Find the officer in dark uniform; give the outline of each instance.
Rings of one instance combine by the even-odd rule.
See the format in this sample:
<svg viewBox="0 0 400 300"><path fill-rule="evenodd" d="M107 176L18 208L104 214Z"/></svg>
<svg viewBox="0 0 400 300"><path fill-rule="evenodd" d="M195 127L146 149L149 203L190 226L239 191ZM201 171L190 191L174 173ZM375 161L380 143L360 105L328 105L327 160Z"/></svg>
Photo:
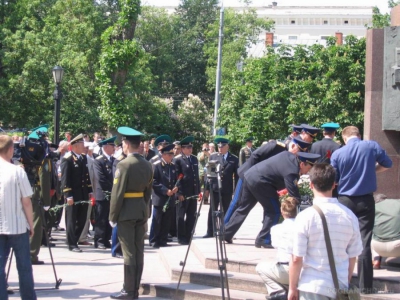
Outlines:
<svg viewBox="0 0 400 300"><path fill-rule="evenodd" d="M172 143L172 138L168 135L164 134L157 137L154 142L155 148L153 149L157 150L156 155L149 160L152 164L161 159L161 153L158 151L162 148Z"/></svg>
<svg viewBox="0 0 400 300"><path fill-rule="evenodd" d="M219 172L222 188L219 190L217 178L208 178L207 189L214 194L209 196L213 197L212 201L214 205L210 205L208 217L207 233L202 237L207 238L214 236L213 229L213 222L212 215L213 211L217 211L219 205L222 206L224 213L226 213L231 202L233 191L237 184L238 180L238 173L237 173L239 161L237 157L229 152L229 140L221 137L214 140L214 141L218 146L218 153L214 153L210 155L209 161L218 161L220 165L220 172ZM221 200L219 196L219 195L221 195Z"/></svg>
<svg viewBox="0 0 400 300"><path fill-rule="evenodd" d="M340 148L340 144L337 143L333 140L335 136L337 129L340 128L339 124L335 123L326 123L322 125L324 138L320 141L315 142L312 146L310 152L313 153L320 154L321 156L321 162L330 164L330 158L333 152L338 149Z"/></svg>
<svg viewBox="0 0 400 300"><path fill-rule="evenodd" d="M267 239L271 227L279 222L280 214L280 205L277 191L286 188L290 196L300 200L300 196L297 184L300 174L306 174L311 168L313 164L321 155L304 152L298 152L297 155L287 151L285 151L255 165L248 170L244 176L242 197L239 201L238 206L225 228L225 239L228 243L232 243L232 239L234 235L239 229L250 211L258 202L263 206L264 214L263 226L255 241L255 247L271 248L271 241Z"/></svg>
<svg viewBox="0 0 400 300"><path fill-rule="evenodd" d="M246 146L240 149L239 156L239 166L242 166L251 155L253 151L254 153L255 148L253 146L253 142L254 138L252 137L250 137L246 139Z"/></svg>
<svg viewBox="0 0 400 300"><path fill-rule="evenodd" d="M96 200L95 215L95 225L94 247L101 249L111 248L110 240L112 232L112 229L108 221L108 217L110 208L110 195L113 184L113 170L115 144L116 136L103 140L98 144L102 149L102 155L98 156L94 161L94 177L96 182L94 191Z"/></svg>
<svg viewBox="0 0 400 300"><path fill-rule="evenodd" d="M144 238L145 232L144 225L147 221L148 217L148 205L152 191L152 184L153 170L151 165L139 152L140 138L143 134L129 127L119 127L118 132L122 135L123 145L123 151L128 156L117 164L111 196L109 220L113 227L118 225L118 237L121 244L124 260L124 282L123 289L117 294L109 296L113 299L138 299L140 283L143 270L144 260Z"/></svg>
<svg viewBox="0 0 400 300"><path fill-rule="evenodd" d="M292 124L292 125L289 126L292 127L292 131L291 133L283 142L286 146L287 148L292 139L300 135L302 130L302 128L301 126Z"/></svg>
<svg viewBox="0 0 400 300"><path fill-rule="evenodd" d="M176 145L172 144L159 149L162 156L161 160L154 163L153 168L154 169L152 201L154 207L152 223L153 225L154 235L150 242L153 248L157 248L167 246L168 233L170 228L172 213L175 209L175 195L179 188L175 186L177 179L175 164L172 161L174 156L173 149ZM163 208L168 201L168 207L164 213Z"/></svg>
<svg viewBox="0 0 400 300"><path fill-rule="evenodd" d="M70 141L72 150L64 156L61 162L61 180L62 190L67 203L66 211L67 241L69 250L75 252L82 252L82 251L77 244L87 219L87 214L88 204L73 205L79 201L87 201L91 198L92 188L89 175L86 156L81 154L84 152L84 145L83 134L81 134Z"/></svg>
<svg viewBox="0 0 400 300"><path fill-rule="evenodd" d="M111 251L112 257L121 258L123 258L122 252L121 245L118 239L117 227L116 225L113 229L112 227L112 231L111 242L112 240ZM122 153L115 159L114 159L112 172L113 170L113 178L114 178L117 166L119 162L126 158L126 154ZM122 143L121 146L119 147L122 147Z"/></svg>
<svg viewBox="0 0 400 300"><path fill-rule="evenodd" d="M301 139L309 143L312 143L318 134L321 130L318 128L311 126L307 124L301 124L302 130L300 136Z"/></svg>
<svg viewBox="0 0 400 300"><path fill-rule="evenodd" d="M178 177L180 173L184 175L178 186L179 189L177 194L180 201L177 205L176 211L177 217L177 231L178 243L183 245L188 244L194 227L197 208L197 201L194 199L190 199L186 200L187 197L198 195L200 192L200 187L198 167L198 160L196 156L192 155L193 146L192 143L195 139L191 136L185 138L180 142L182 153L174 158Z"/></svg>

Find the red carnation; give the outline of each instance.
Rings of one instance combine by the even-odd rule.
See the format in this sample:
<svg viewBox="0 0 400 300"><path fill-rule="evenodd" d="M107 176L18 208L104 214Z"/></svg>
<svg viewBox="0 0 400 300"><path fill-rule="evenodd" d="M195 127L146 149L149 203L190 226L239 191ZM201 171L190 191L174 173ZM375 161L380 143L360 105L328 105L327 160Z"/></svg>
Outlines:
<svg viewBox="0 0 400 300"><path fill-rule="evenodd" d="M185 174L179 174L178 179L179 180L183 179L184 175Z"/></svg>
<svg viewBox="0 0 400 300"><path fill-rule="evenodd" d="M327 150L326 158L329 159L331 158L331 153L332 155L331 150Z"/></svg>
<svg viewBox="0 0 400 300"><path fill-rule="evenodd" d="M93 195L92 193L90 200L90 203L93 208L96 204L96 201L94 196Z"/></svg>
<svg viewBox="0 0 400 300"><path fill-rule="evenodd" d="M279 197L281 197L287 194L288 194L288 190L286 188L278 191L277 192Z"/></svg>

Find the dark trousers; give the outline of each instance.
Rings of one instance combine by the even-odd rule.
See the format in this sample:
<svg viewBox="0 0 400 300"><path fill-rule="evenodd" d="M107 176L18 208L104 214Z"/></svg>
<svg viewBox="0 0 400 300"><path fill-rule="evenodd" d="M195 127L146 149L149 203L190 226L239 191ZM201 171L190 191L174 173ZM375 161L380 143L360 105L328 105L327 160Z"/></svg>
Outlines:
<svg viewBox="0 0 400 300"><path fill-rule="evenodd" d="M60 226L60 224L62 216L63 211L63 207L61 207L55 214L55 222L54 226ZM60 199L60 200L57 201L58 206L59 205L63 205L65 203L63 194Z"/></svg>
<svg viewBox="0 0 400 300"><path fill-rule="evenodd" d="M243 180L239 178L238 183L237 183L233 199L232 200L227 211L225 211L224 224L227 224L232 216L235 210L237 209L239 200L242 196L242 192Z"/></svg>
<svg viewBox="0 0 400 300"><path fill-rule="evenodd" d="M70 249L76 247L83 229L85 225L87 218L87 214L88 204L77 204L71 205L66 207L66 224L67 242Z"/></svg>
<svg viewBox="0 0 400 300"><path fill-rule="evenodd" d="M175 207L172 209L170 221L169 234L173 237L177 236L177 216Z"/></svg>
<svg viewBox="0 0 400 300"><path fill-rule="evenodd" d="M150 241L151 243L155 243L159 245L162 245L167 243L168 233L170 229L171 219L173 210L174 211L175 211L175 207L170 207L165 211L167 212L163 212L163 206L154 206L153 213L152 226L154 234L151 238Z"/></svg>
<svg viewBox="0 0 400 300"><path fill-rule="evenodd" d="M221 199L220 199L218 191L213 191L212 195L213 199L210 199L210 205L208 214L207 233L209 235L214 235L213 232L214 231L213 224L212 215L213 211L217 211L221 201L224 214L228 211L229 205L232 199L232 195L229 193L221 193Z"/></svg>
<svg viewBox="0 0 400 300"><path fill-rule="evenodd" d="M197 206L197 200L193 199L189 199L178 203L176 207L177 223L177 233L178 241L187 242L189 241L193 230L196 216Z"/></svg>
<svg viewBox="0 0 400 300"><path fill-rule="evenodd" d="M124 256L124 288L126 292L131 293L138 292L142 275L144 263L144 233L145 235L144 225L147 221L147 218L143 220L136 220L118 221L118 237L121 244L123 256Z"/></svg>
<svg viewBox="0 0 400 300"><path fill-rule="evenodd" d="M101 244L102 245L109 246L112 233L112 227L110 226L108 218L110 210L110 202L106 200L102 200L100 201L96 201L95 212L95 232L94 239L95 245Z"/></svg>
<svg viewBox="0 0 400 300"><path fill-rule="evenodd" d="M358 218L363 248L362 254L358 256L357 267L359 282L359 287L361 292L370 293L372 292L373 284L373 268L372 263L371 242L375 216L375 202L372 194L368 194L361 196L339 196L339 202L349 208Z"/></svg>
<svg viewBox="0 0 400 300"><path fill-rule="evenodd" d="M42 214L43 207L39 204L40 198L40 188L37 186L33 187L34 193L32 197L33 219L33 227L34 235L30 239L30 254L31 260L37 260L40 249L42 243L43 229L43 212Z"/></svg>
<svg viewBox="0 0 400 300"><path fill-rule="evenodd" d="M273 187L268 184L260 182L253 187L249 186L248 182L244 178L243 182L241 199L238 200L238 206L229 221L225 226L225 239L229 240L232 239L243 223L251 210L258 202L263 206L263 226L256 239L254 244L271 244L270 230L272 226L278 224L280 216L280 205L276 191Z"/></svg>

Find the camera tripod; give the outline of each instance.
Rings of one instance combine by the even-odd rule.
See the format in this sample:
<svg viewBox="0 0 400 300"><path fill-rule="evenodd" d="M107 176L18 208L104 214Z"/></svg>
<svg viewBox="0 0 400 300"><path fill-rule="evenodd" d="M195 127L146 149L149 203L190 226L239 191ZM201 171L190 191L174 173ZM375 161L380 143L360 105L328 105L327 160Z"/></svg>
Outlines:
<svg viewBox="0 0 400 300"><path fill-rule="evenodd" d="M220 274L221 299L225 300L225 285L226 287L227 300L231 299L230 298L229 287L226 263L228 261L226 253L226 249L224 241L224 212L221 201L221 181L219 173L219 170L207 175L207 177L210 181L210 178L217 178L218 182L218 195L220 202L220 211L214 209L214 205L215 201L214 197L214 193L211 182L209 183L210 189L210 203L212 211L212 215L213 231L216 243L218 269ZM178 299L178 293L180 284L186 263L188 255L193 238L197 223L200 213L204 198L202 197L199 207L197 212L195 221L186 253L185 258L183 262L181 260L180 264L182 268L176 290L175 295L175 299Z"/></svg>
<svg viewBox="0 0 400 300"><path fill-rule="evenodd" d="M57 277L54 261L50 244L49 237L46 224L45 221L45 217L43 205L41 200L39 199L38 203L41 214L42 222L42 229L44 232L45 237L51 260L52 264L52 266L55 278L55 287L53 288L35 288L35 291L44 290L50 290L59 289L60 284L61 286L62 279ZM12 248L10 254L9 264L7 270L6 279L6 283L8 283L8 280L12 262L12 258L14 253L14 251ZM14 290L20 290L18 289L11 289Z"/></svg>

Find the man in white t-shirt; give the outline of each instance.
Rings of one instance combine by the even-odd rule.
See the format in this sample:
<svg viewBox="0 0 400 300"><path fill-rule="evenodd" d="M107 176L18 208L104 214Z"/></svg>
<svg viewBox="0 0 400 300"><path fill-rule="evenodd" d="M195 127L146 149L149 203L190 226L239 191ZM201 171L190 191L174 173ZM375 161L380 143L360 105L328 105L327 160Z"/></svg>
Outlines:
<svg viewBox="0 0 400 300"><path fill-rule="evenodd" d="M36 300L30 255L29 237L33 236L33 215L31 199L33 192L29 182L25 171L20 167L14 165L10 162L13 156L13 143L12 138L6 135L1 135L0 138L0 264L1 268L0 273L0 299L8 299L5 271L8 256L12 247L15 254L19 278L20 295L22 300Z"/></svg>
<svg viewBox="0 0 400 300"><path fill-rule="evenodd" d="M289 291L288 300L323 300L336 299L336 295L327 252L321 217L314 208L308 208L301 212L295 220L295 228L292 260L289 267ZM316 164L309 173L311 182L310 186L314 194L313 204L321 209L325 216L330 237L332 244L332 248L340 289L347 289L352 276L357 257L362 251L362 242L357 218L351 210L338 202L337 198L332 198L332 192L335 186L335 169L329 164Z"/></svg>

